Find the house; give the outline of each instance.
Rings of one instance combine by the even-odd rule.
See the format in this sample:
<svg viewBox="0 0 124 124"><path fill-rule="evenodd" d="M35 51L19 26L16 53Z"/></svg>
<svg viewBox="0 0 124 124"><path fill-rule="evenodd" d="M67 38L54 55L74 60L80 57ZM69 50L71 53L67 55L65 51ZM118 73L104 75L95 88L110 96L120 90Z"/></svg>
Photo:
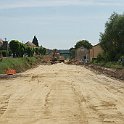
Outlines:
<svg viewBox="0 0 124 124"><path fill-rule="evenodd" d="M36 47L36 45L29 41L26 43L24 43L28 46L34 48Z"/></svg>
<svg viewBox="0 0 124 124"><path fill-rule="evenodd" d="M101 48L100 44L98 44L94 46L90 49L90 61L92 61L92 59L97 58L98 55L103 53L103 49Z"/></svg>
<svg viewBox="0 0 124 124"><path fill-rule="evenodd" d="M0 40L0 48L1 48L3 44L3 40L1 38Z"/></svg>
<svg viewBox="0 0 124 124"><path fill-rule="evenodd" d="M89 62L89 57L90 59L89 55L89 51L86 47L85 49L83 46L81 47L77 49L76 48L75 54L75 58L77 61L86 63Z"/></svg>
<svg viewBox="0 0 124 124"><path fill-rule="evenodd" d="M1 38L0 40L0 50L7 50L9 45L8 42L9 41L3 41Z"/></svg>

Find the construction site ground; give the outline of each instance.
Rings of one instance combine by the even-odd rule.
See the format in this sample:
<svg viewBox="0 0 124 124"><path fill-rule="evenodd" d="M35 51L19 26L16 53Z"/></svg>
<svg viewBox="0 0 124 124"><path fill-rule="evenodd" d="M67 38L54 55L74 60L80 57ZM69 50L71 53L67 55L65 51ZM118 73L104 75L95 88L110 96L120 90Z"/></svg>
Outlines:
<svg viewBox="0 0 124 124"><path fill-rule="evenodd" d="M0 124L124 124L124 81L120 81L92 71L84 67L73 65L68 65L61 63L57 64L51 65L41 65L36 68L29 70L11 78L1 78L0 81Z"/></svg>

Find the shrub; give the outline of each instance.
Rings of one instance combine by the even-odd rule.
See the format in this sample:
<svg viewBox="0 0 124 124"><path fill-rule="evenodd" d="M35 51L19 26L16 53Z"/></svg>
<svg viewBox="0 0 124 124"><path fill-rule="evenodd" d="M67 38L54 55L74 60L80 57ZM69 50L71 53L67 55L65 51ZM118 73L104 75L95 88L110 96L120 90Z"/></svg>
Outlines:
<svg viewBox="0 0 124 124"><path fill-rule="evenodd" d="M1 50L0 53L1 56L3 57L7 57L9 54L9 52L5 50Z"/></svg>

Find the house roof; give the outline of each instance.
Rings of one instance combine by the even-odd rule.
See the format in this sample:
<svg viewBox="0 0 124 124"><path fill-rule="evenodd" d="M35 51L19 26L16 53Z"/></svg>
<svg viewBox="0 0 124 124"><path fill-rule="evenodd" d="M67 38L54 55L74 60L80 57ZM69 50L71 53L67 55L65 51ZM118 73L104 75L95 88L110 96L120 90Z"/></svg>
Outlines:
<svg viewBox="0 0 124 124"><path fill-rule="evenodd" d="M94 47L100 45L100 43L97 44L92 47ZM92 49L92 48L91 47L91 49Z"/></svg>
<svg viewBox="0 0 124 124"><path fill-rule="evenodd" d="M0 37L0 46L2 46L3 45L3 41Z"/></svg>
<svg viewBox="0 0 124 124"><path fill-rule="evenodd" d="M36 45L29 41L26 43L25 44L31 47L36 47Z"/></svg>

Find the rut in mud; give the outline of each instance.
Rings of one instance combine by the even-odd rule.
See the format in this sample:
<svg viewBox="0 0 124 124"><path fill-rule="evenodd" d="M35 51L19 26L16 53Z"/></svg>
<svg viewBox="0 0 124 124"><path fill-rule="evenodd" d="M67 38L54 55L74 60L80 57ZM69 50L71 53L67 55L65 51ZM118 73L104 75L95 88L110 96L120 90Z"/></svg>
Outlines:
<svg viewBox="0 0 124 124"><path fill-rule="evenodd" d="M84 67L80 67L75 65L55 64L57 65L41 65L34 69L29 70L21 74L20 77L4 80L6 79L0 79L0 124L124 124L124 82L109 78L104 75L95 73L89 70Z"/></svg>

